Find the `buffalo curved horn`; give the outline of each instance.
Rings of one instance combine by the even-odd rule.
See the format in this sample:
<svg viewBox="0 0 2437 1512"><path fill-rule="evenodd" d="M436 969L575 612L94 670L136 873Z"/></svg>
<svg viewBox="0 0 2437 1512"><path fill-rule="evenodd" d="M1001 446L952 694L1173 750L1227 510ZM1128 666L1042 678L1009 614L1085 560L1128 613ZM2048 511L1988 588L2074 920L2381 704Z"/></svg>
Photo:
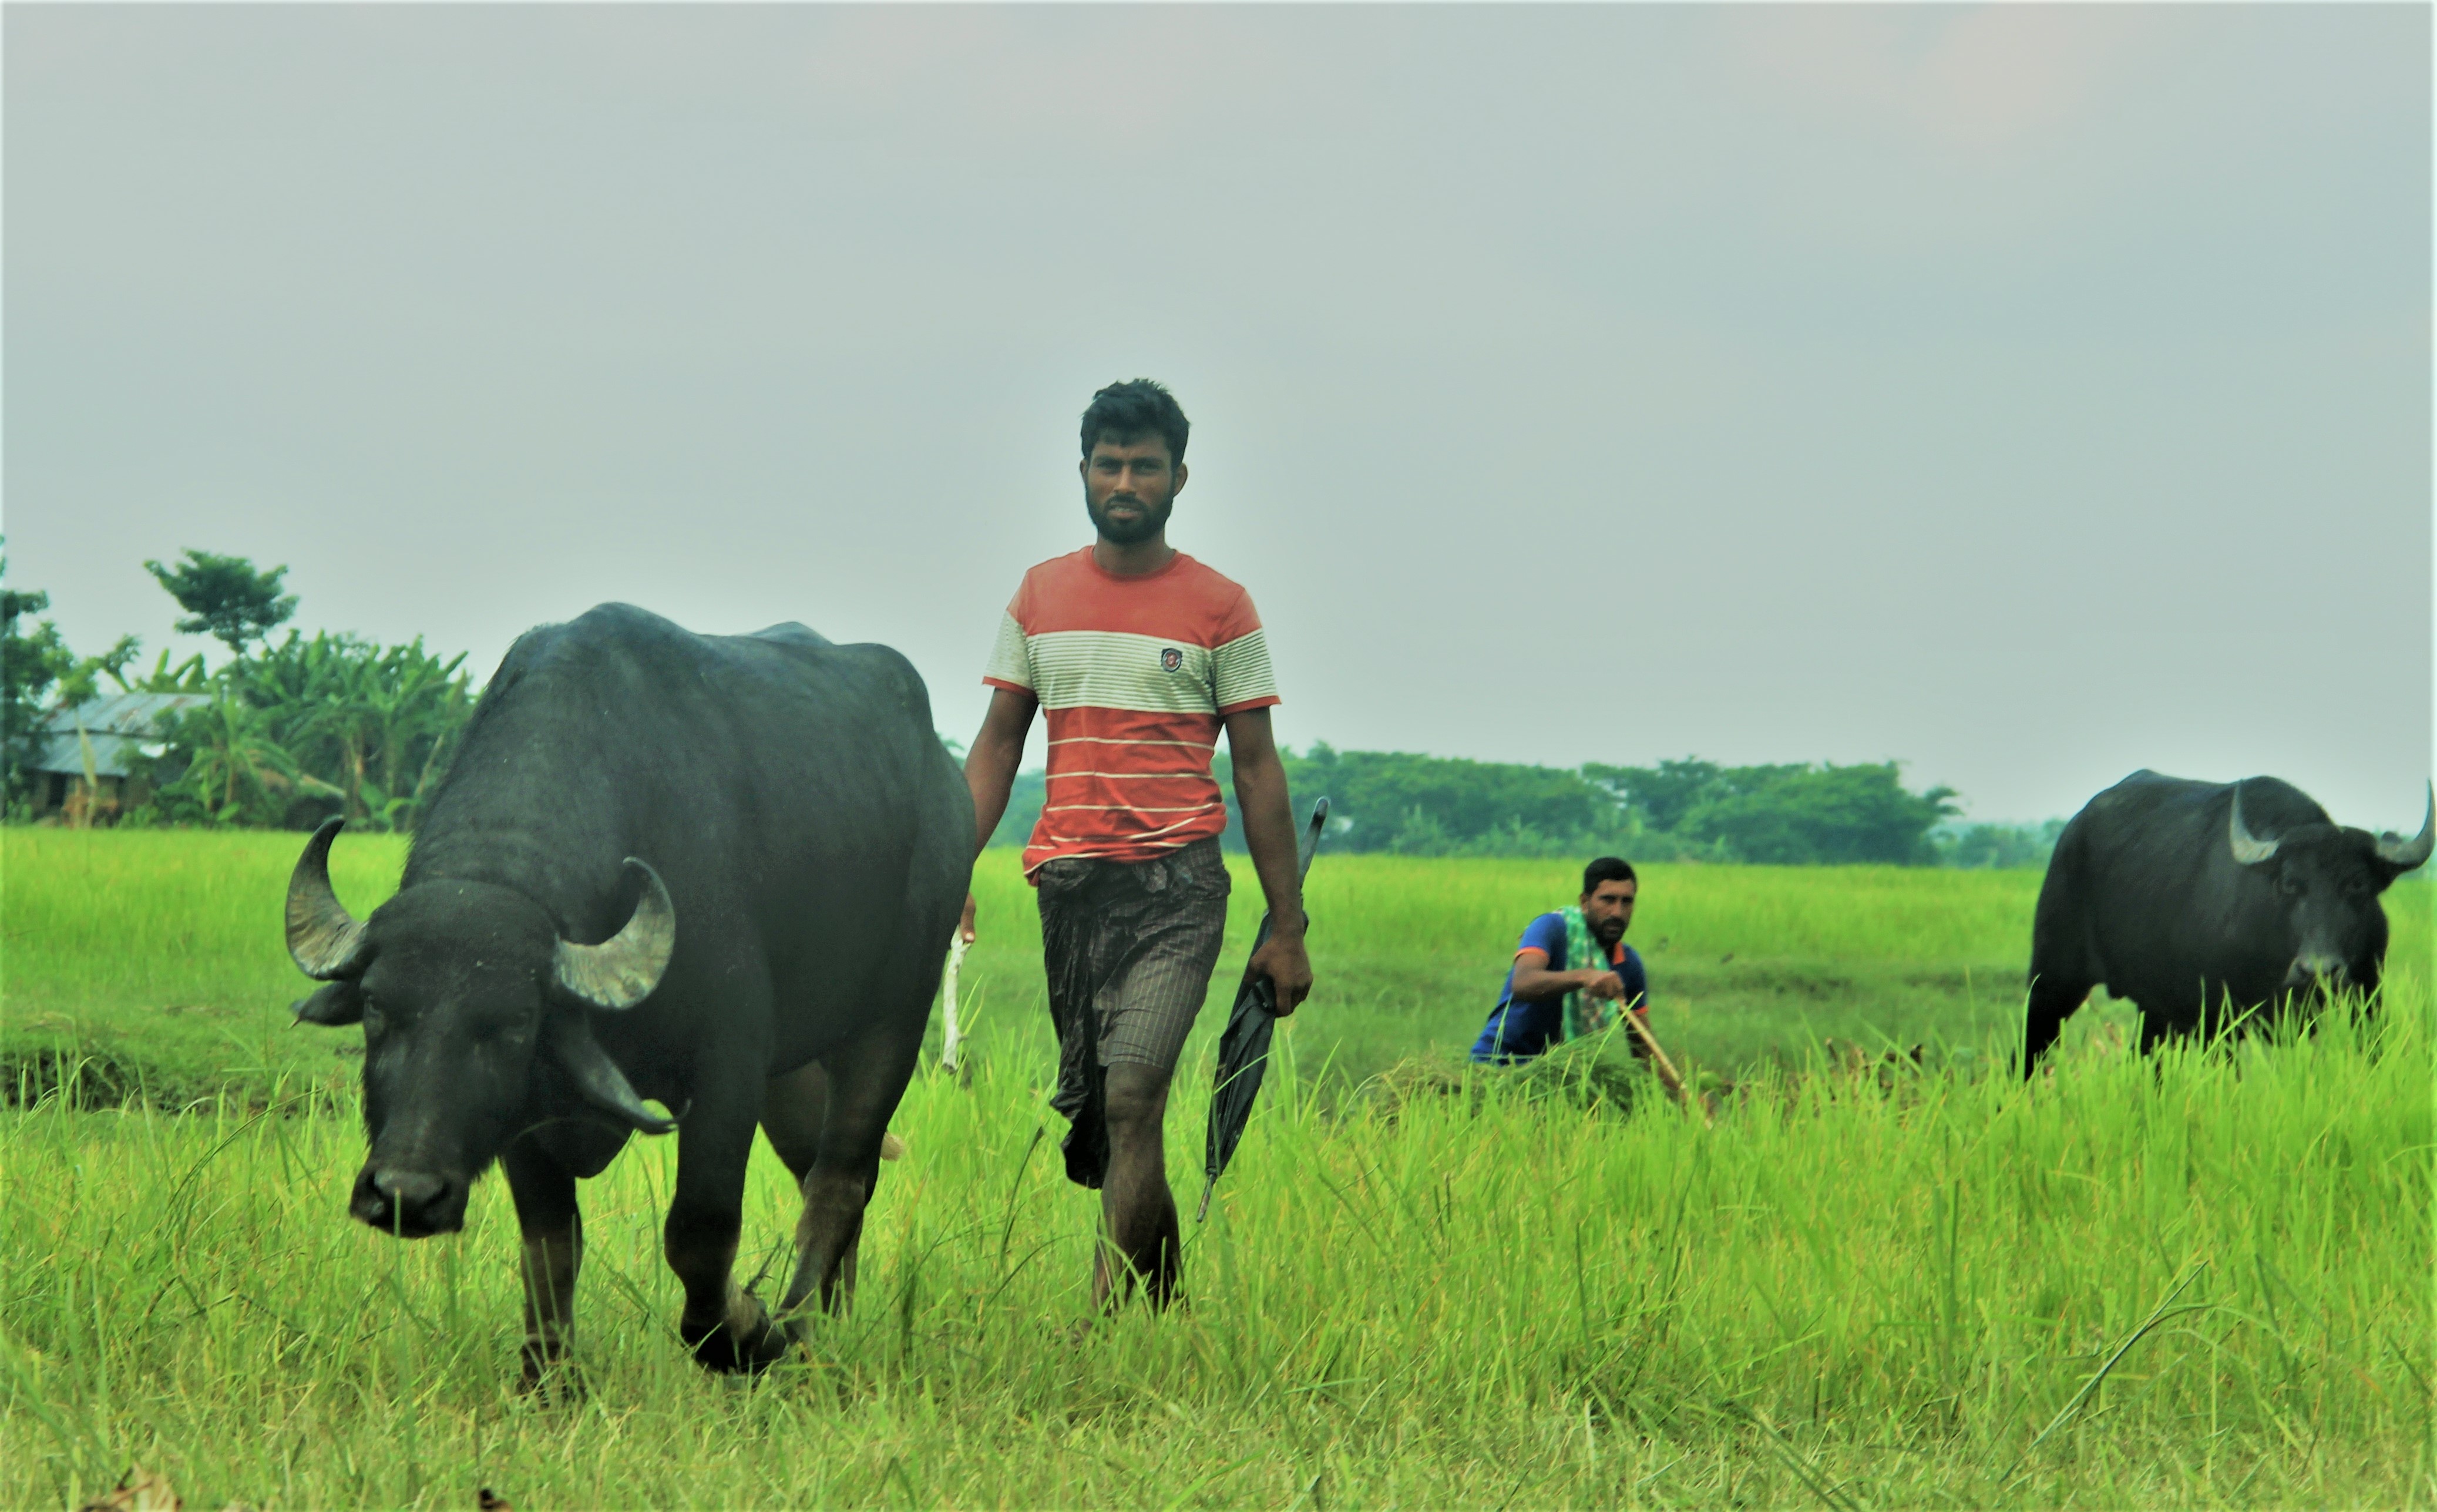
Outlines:
<svg viewBox="0 0 2437 1512"><path fill-rule="evenodd" d="M553 1020L548 1032L551 1046L560 1064L586 1103L622 1121L635 1130L653 1135L669 1133L677 1127L676 1120L658 1117L648 1111L621 1069L591 1035L587 1022L580 1011L566 1011Z"/></svg>
<svg viewBox="0 0 2437 1512"><path fill-rule="evenodd" d="M2251 866L2266 862L2273 856L2281 844L2280 840L2261 840L2253 835L2242 818L2241 783L2237 781L2234 785L2229 828L2230 846L2234 857L2240 865Z"/></svg>
<svg viewBox="0 0 2437 1512"><path fill-rule="evenodd" d="M291 874L285 905L286 940L292 958L305 976L319 980L333 980L359 967L365 951L364 923L352 917L335 896L327 871L328 852L345 819L332 817L314 832Z"/></svg>
<svg viewBox="0 0 2437 1512"><path fill-rule="evenodd" d="M2412 870L2428 862L2437 848L2437 785L2432 783L2423 823L2417 835L2408 841L2393 832L2385 832L2376 842L2376 852L2380 860L2402 870Z"/></svg>
<svg viewBox="0 0 2437 1512"><path fill-rule="evenodd" d="M643 1000L657 985L674 951L675 922L674 905L664 883L651 866L630 855L623 864L641 872L644 889L632 916L615 937L597 945L581 945L560 939L554 950L554 976L559 986L570 995L597 1009L628 1010Z"/></svg>

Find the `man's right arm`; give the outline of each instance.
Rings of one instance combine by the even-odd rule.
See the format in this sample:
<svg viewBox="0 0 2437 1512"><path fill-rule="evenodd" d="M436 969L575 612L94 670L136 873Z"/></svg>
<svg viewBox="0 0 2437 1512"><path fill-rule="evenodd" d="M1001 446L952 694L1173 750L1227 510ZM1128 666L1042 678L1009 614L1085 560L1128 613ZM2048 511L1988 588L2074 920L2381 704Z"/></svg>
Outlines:
<svg viewBox="0 0 2437 1512"><path fill-rule="evenodd" d="M986 846L1004 816L1030 727L1039 705L1032 693L995 685L992 698L983 725L969 748L964 768L976 817L975 855ZM960 928L960 937L969 942L974 938L974 902L969 893Z"/></svg>
<svg viewBox="0 0 2437 1512"><path fill-rule="evenodd" d="M1512 996L1524 1001L1537 1001L1579 991L1587 991L1594 999L1610 999L1622 996L1622 985L1617 972L1588 969L1560 972L1548 971L1549 954L1541 949L1527 947L1519 951L1513 974Z"/></svg>

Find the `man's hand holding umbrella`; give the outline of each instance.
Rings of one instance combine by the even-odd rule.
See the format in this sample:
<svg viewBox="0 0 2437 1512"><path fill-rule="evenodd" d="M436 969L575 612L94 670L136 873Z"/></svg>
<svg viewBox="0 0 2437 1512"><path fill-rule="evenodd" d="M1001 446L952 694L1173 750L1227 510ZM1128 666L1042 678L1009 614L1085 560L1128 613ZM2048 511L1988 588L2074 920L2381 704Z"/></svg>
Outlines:
<svg viewBox="0 0 2437 1512"><path fill-rule="evenodd" d="M1279 1017L1291 1014L1309 994L1314 976L1305 946L1306 918L1301 904L1303 871L1307 863L1289 800L1284 769L1272 743L1267 710L1229 721L1240 818L1248 850L1268 904L1267 934L1247 963L1247 980L1265 975L1271 986L1271 1011Z"/></svg>
<svg viewBox="0 0 2437 1512"><path fill-rule="evenodd" d="M1290 1016L1309 993L1314 977L1306 947L1304 920L1295 921L1290 930L1273 918L1270 938L1249 958L1246 971L1268 977L1275 1017Z"/></svg>

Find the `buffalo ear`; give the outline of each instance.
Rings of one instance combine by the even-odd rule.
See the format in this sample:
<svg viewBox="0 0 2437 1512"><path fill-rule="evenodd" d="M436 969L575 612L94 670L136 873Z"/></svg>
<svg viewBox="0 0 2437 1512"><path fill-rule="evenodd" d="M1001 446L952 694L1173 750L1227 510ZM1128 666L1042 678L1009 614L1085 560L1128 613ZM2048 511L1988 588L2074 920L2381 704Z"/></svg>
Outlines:
<svg viewBox="0 0 2437 1512"><path fill-rule="evenodd" d="M296 1022L326 1027L341 1027L360 1023L363 1012L362 997L353 981L339 980L330 982L309 996L295 1003L292 1008Z"/></svg>
<svg viewBox="0 0 2437 1512"><path fill-rule="evenodd" d="M547 1043L574 1088L587 1104L619 1119L629 1128L649 1134L663 1134L679 1127L676 1118L662 1119L646 1109L626 1077L593 1036L584 1009L564 1010L547 1028Z"/></svg>

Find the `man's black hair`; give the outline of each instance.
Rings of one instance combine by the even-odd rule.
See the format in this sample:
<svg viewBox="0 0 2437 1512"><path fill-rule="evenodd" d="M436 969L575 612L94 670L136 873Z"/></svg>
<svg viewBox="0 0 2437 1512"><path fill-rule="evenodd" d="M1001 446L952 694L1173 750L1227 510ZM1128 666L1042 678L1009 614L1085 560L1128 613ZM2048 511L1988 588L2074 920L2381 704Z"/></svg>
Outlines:
<svg viewBox="0 0 2437 1512"><path fill-rule="evenodd" d="M1590 861L1584 872L1582 892L1585 896L1593 893L1604 883L1613 881L1637 882L1635 870L1627 861L1614 856L1604 856Z"/></svg>
<svg viewBox="0 0 2437 1512"><path fill-rule="evenodd" d="M1103 437L1122 443L1155 433L1166 443L1172 465L1183 465L1189 432L1189 422L1170 391L1153 380L1140 378L1110 384L1096 393L1081 420L1081 452L1085 459Z"/></svg>

